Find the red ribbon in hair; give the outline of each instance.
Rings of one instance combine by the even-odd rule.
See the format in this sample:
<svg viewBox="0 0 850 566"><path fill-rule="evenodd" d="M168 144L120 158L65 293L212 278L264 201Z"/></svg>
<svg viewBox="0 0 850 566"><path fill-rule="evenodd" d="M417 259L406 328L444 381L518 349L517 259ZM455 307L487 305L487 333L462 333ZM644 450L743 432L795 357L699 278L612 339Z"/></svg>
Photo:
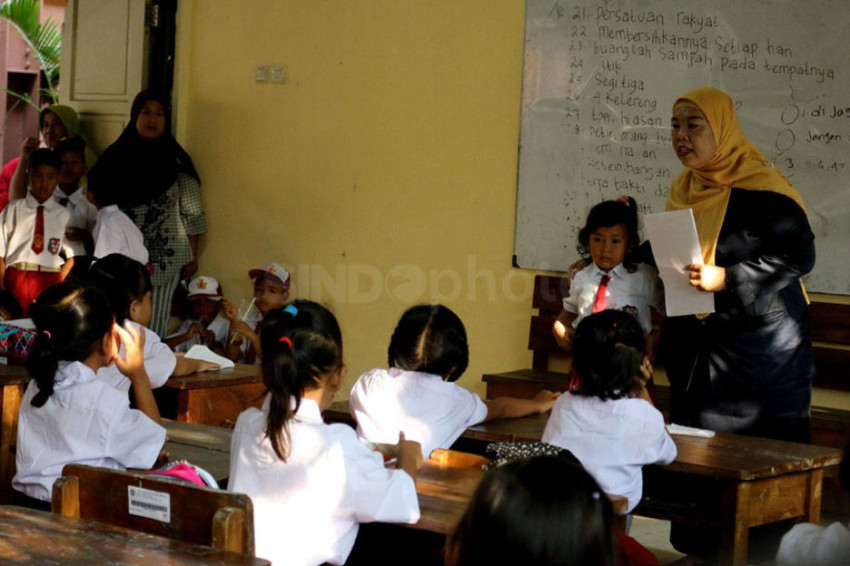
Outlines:
<svg viewBox="0 0 850 566"><path fill-rule="evenodd" d="M289 347L292 350L293 346L291 338L287 336L284 336L280 338L279 342L282 343L286 343Z"/></svg>

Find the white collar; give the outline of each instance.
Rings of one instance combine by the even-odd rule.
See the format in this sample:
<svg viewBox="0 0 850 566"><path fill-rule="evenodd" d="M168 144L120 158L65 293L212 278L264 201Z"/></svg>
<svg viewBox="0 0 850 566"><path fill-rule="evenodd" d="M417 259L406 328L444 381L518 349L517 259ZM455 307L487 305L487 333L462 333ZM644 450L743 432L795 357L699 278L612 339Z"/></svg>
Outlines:
<svg viewBox="0 0 850 566"><path fill-rule="evenodd" d="M296 420L307 423L324 423L319 406L314 400L302 397L300 405L294 416ZM267 393L262 406L263 411L268 412L271 400L271 393ZM294 398L291 402L291 407L294 407Z"/></svg>
<svg viewBox="0 0 850 566"><path fill-rule="evenodd" d="M92 381L96 379L96 375L94 371L84 363L79 361L59 361L56 376L55 390L59 390L71 387L77 384Z"/></svg>
<svg viewBox="0 0 850 566"><path fill-rule="evenodd" d="M116 204L112 204L114 205L109 205L102 207L98 210L98 214L103 215L108 215L113 213L119 210L119 206Z"/></svg>
<svg viewBox="0 0 850 566"><path fill-rule="evenodd" d="M612 278L621 278L625 276L627 272L626 268L624 267L623 263L618 264L618 265L606 272L601 269L593 262L593 273L592 271L593 279L596 281L600 280L603 275L608 275Z"/></svg>
<svg viewBox="0 0 850 566"><path fill-rule="evenodd" d="M27 207L33 209L37 209L38 206L44 206L46 210L51 210L55 208L60 206L58 202L54 200L52 195L42 203L39 203L32 193L32 192L28 190L25 200Z"/></svg>
<svg viewBox="0 0 850 566"><path fill-rule="evenodd" d="M78 187L73 193L69 195L65 193L63 189L57 185L57 186L54 192L53 197L58 203L60 199L66 198L75 206L79 203L81 198L84 198L83 190L81 185L78 185Z"/></svg>

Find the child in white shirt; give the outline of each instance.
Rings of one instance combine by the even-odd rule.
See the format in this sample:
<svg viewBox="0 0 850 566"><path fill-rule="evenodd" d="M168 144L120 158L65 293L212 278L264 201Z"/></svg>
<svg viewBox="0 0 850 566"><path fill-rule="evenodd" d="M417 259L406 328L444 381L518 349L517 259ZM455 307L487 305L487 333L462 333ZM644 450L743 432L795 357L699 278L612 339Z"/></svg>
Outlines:
<svg viewBox="0 0 850 566"><path fill-rule="evenodd" d="M176 352L187 352L194 344L202 344L214 351L221 354L229 336L230 321L222 314L222 306L223 294L221 285L215 278L207 276L198 276L189 283L187 298L194 317L183 321L178 329L163 341Z"/></svg>
<svg viewBox="0 0 850 566"><path fill-rule="evenodd" d="M557 342L566 350L570 350L570 343L574 330L583 318L595 312L610 309L622 310L635 316L646 335L651 335L649 352L654 352L658 333L652 333L651 308L663 313L663 290L656 269L648 265L634 262L633 254L639 243L637 227L637 205L632 197L625 197L619 200L605 201L594 206L589 213L584 227L580 230L577 250L588 265L574 275L570 285L569 295L563 301L563 310L552 328Z"/></svg>
<svg viewBox="0 0 850 566"><path fill-rule="evenodd" d="M12 482L20 503L48 509L53 485L67 463L78 463L115 469L152 467L163 448L167 431L158 424L159 415L142 359L144 338L131 327L122 328L116 324L105 298L95 289L63 283L48 287L32 306L31 315L39 332L34 341L28 360L28 370L33 379L28 385L21 404L17 433L16 474ZM128 398L96 378L96 371L112 363L134 386L138 410L130 409ZM125 356L117 356L116 335L120 338Z"/></svg>
<svg viewBox="0 0 850 566"><path fill-rule="evenodd" d="M89 174L86 198L96 209L96 217L92 232L93 246L92 256L97 259L105 257L113 253L123 254L146 266L149 264L149 252L145 246L143 234L133 221L123 212L119 209L116 203L116 194L113 187L108 187L100 168L95 165Z"/></svg>
<svg viewBox="0 0 850 566"><path fill-rule="evenodd" d="M253 306L246 314L244 319L240 319L236 307L225 299L221 305L230 323L230 335L224 354L234 362L257 364L261 362L259 331L264 315L271 310L280 308L286 304L289 298L290 280L290 273L277 263L269 263L262 267L250 270L249 275L254 285Z"/></svg>
<svg viewBox="0 0 850 566"><path fill-rule="evenodd" d="M444 305L420 305L411 308L403 314L391 338L388 357L389 369L374 369L363 374L352 388L350 399L350 409L357 422L357 434L368 441L382 443L392 442L403 431L407 438L421 443L425 459L435 448L449 448L470 426L493 419L517 417L549 411L558 395L544 389L533 399L501 398L485 402L477 395L455 384L468 366L468 346L465 328L458 316Z"/></svg>
<svg viewBox="0 0 850 566"><path fill-rule="evenodd" d="M0 287L10 291L18 301L25 316L31 302L48 286L64 280L74 263L74 256L79 254L79 250L66 239L65 229L71 213L52 198L58 181L61 164L53 150L41 149L33 152L29 159L28 172L29 190L25 198L12 201L5 207L0 215Z"/></svg>
<svg viewBox="0 0 850 566"><path fill-rule="evenodd" d="M606 493L628 497L628 513L638 504L642 495L642 466L650 464L669 464L677 455L676 445L666 430L662 414L653 405L645 387L652 370L645 352L646 343L641 327L632 315L616 310L606 310L584 318L579 325L572 340L573 352L572 366L580 381L580 386L564 394L556 401L541 440L571 451L594 477Z"/></svg>
<svg viewBox="0 0 850 566"><path fill-rule="evenodd" d="M186 375L196 372L220 368L218 364L175 356L174 352L160 340L159 336L147 327L151 316L151 300L152 286L149 272L141 263L121 254L111 254L92 264L89 271L90 283L102 291L106 296L118 324L127 324L141 334L145 334L144 351L144 363L153 389L163 386L169 377ZM98 377L126 393L132 383L112 366L99 369Z"/></svg>
<svg viewBox="0 0 850 566"><path fill-rule="evenodd" d="M86 190L81 182L86 172L86 144L80 137L69 137L59 142L54 150L61 160L61 168L57 187L53 195L54 199L70 211L70 218L66 227L66 236L69 240L83 246L88 253L91 249L91 235L96 219L97 210L86 198Z"/></svg>
<svg viewBox="0 0 850 566"><path fill-rule="evenodd" d="M266 314L261 333L264 382L269 392L261 409L250 408L239 415L232 438L229 490L249 495L254 505L256 556L290 566L310 566L326 563L343 564L351 551L361 522L373 521L415 523L420 517L414 481L421 462L420 448L417 443L400 439L396 447L399 469L386 469L381 455L368 449L345 424L323 424L321 411L330 405L345 375L340 328L334 316L322 306L308 301L297 301L282 310L276 309Z"/></svg>

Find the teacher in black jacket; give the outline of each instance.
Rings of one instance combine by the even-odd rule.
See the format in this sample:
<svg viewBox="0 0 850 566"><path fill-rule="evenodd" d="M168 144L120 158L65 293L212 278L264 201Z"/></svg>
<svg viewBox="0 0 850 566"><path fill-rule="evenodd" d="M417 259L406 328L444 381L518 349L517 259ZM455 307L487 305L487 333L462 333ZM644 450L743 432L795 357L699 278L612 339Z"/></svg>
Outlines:
<svg viewBox="0 0 850 566"><path fill-rule="evenodd" d="M668 318L664 331L667 373L671 384L671 415L673 422L715 430L803 442L808 441L811 384L814 372L807 299L800 278L813 268L815 257L814 239L801 197L787 179L742 134L731 98L719 89L705 87L683 94L674 104L672 122L672 145L685 170L673 181L667 203L667 210L693 209L705 264L686 267L690 285L715 297L714 314Z"/></svg>

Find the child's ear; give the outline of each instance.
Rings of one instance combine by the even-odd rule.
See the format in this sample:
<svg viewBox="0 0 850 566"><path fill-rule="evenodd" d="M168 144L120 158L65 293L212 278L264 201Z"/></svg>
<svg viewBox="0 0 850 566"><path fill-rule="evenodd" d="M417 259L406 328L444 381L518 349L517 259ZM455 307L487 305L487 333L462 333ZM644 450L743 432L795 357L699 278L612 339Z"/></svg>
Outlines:
<svg viewBox="0 0 850 566"><path fill-rule="evenodd" d="M142 301L138 300L133 300L130 305L129 310L129 318L132 322L138 319L139 312L142 306Z"/></svg>
<svg viewBox="0 0 850 566"><path fill-rule="evenodd" d="M115 339L111 328L110 331L105 334L100 342L100 354L104 356L107 364L110 362L115 351Z"/></svg>

